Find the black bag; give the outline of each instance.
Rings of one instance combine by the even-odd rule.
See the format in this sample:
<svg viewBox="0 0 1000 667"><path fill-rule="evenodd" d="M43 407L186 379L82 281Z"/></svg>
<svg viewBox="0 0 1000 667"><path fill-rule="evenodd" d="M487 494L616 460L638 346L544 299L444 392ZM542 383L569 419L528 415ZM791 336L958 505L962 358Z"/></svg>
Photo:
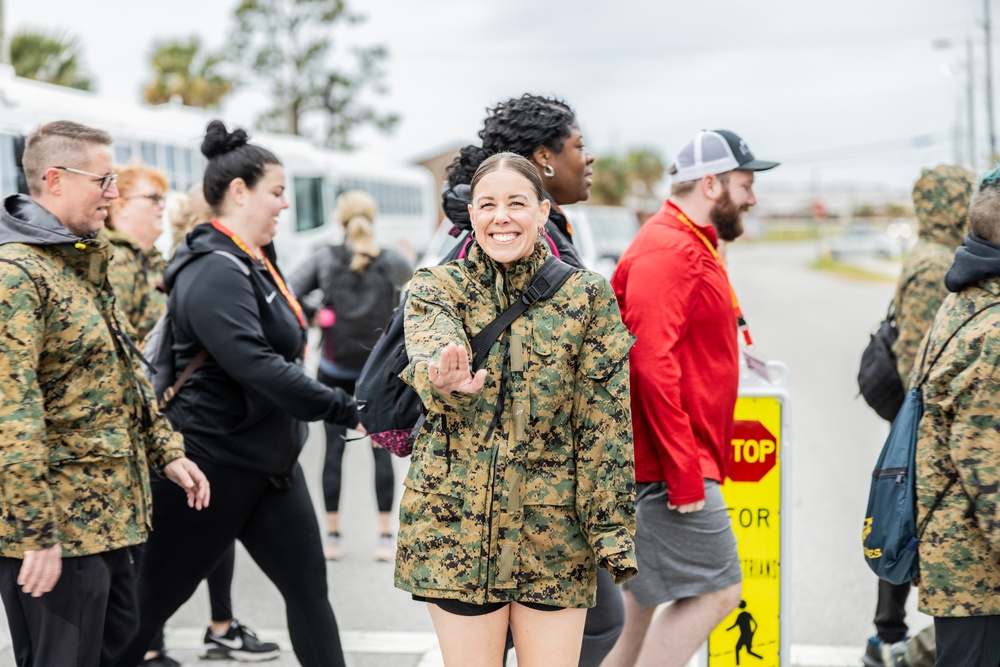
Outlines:
<svg viewBox="0 0 1000 667"><path fill-rule="evenodd" d="M416 435L423 424L423 406L417 393L397 376L409 365L405 344L402 306L393 315L381 338L376 343L356 382L355 393L361 422L375 443L399 456L409 455ZM550 257L537 271L520 299L511 305L471 340L474 359L470 361L473 369L478 369L485 359L489 349L505 329L533 303L550 298L559 290L575 269L554 257Z"/></svg>
<svg viewBox="0 0 1000 667"><path fill-rule="evenodd" d="M922 379L907 392L881 452L873 473L862 533L862 544L867 565L882 579L897 585L911 581L918 572L918 546L928 520L956 480L952 478L938 494L930 510L919 527L916 524L915 458L918 427L923 411L922 387L947 345L968 322L987 309L1000 304L994 303L979 310L964 321L949 337L940 348L929 367L924 368L927 352L926 347L921 363Z"/></svg>
<svg viewBox="0 0 1000 667"><path fill-rule="evenodd" d="M171 313L168 306L144 340L141 355L145 375L150 382L160 406L165 407L208 356L207 350L201 349L178 377L175 370L173 348L174 342ZM233 254L223 250L216 250L212 253L228 257L249 277L250 269Z"/></svg>
<svg viewBox="0 0 1000 667"><path fill-rule="evenodd" d="M890 304L886 317L871 336L869 343L862 355L858 376L858 384L860 393L870 407L881 417L887 421L892 422L901 408L906 391L898 374L897 359L891 348L898 337L893 304Z"/></svg>
<svg viewBox="0 0 1000 667"><path fill-rule="evenodd" d="M389 275L386 263L376 258L362 275L349 268L353 253L346 245L328 246L333 258L333 267L326 277L326 284L322 285L324 304L332 310L335 316L331 331L324 331L324 356L329 359L347 368L362 368L380 333L390 319L399 300L398 290Z"/></svg>

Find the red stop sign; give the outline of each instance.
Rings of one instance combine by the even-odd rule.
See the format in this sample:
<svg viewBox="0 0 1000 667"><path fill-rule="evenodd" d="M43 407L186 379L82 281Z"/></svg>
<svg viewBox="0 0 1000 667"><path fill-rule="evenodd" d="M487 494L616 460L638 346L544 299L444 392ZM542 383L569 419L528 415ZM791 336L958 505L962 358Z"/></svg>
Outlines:
<svg viewBox="0 0 1000 667"><path fill-rule="evenodd" d="M733 457L728 473L728 478L734 481L747 482L758 482L775 466L777 459L777 439L758 421L738 421L734 423L732 443Z"/></svg>

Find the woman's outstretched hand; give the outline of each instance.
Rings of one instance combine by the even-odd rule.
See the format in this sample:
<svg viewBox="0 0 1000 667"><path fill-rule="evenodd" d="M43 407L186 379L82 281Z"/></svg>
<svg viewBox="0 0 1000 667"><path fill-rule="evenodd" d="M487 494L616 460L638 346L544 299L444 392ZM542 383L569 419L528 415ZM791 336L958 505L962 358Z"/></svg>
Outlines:
<svg viewBox="0 0 1000 667"><path fill-rule="evenodd" d="M452 392L475 393L482 389L487 373L486 369L481 369L473 375L470 368L468 354L464 346L459 346L454 343L448 343L441 351L438 363L430 362L428 366L428 374L430 382L441 391L448 393Z"/></svg>

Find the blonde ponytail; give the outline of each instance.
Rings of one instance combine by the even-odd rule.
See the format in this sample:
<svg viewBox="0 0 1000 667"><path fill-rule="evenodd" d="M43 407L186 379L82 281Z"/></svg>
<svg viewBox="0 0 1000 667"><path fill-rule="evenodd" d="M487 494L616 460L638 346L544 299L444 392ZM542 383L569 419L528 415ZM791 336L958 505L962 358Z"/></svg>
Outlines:
<svg viewBox="0 0 1000 667"><path fill-rule="evenodd" d="M380 254L381 250L375 241L372 228L377 208L375 200L368 193L358 190L343 192L337 199L337 211L341 224L345 227L346 235L346 244L353 252L350 268L358 274L363 274L372 261Z"/></svg>

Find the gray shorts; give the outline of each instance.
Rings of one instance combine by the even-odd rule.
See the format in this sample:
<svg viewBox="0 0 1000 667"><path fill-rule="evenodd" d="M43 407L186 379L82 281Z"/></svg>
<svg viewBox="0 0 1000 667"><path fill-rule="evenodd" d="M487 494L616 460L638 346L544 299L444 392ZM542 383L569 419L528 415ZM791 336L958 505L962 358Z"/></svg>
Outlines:
<svg viewBox="0 0 1000 667"><path fill-rule="evenodd" d="M742 573L730 517L718 483L705 479L705 508L697 512L682 514L669 508L665 483L637 483L635 548L639 575L623 584L640 605L650 607L676 600L703 595L722 590L742 580Z"/></svg>

